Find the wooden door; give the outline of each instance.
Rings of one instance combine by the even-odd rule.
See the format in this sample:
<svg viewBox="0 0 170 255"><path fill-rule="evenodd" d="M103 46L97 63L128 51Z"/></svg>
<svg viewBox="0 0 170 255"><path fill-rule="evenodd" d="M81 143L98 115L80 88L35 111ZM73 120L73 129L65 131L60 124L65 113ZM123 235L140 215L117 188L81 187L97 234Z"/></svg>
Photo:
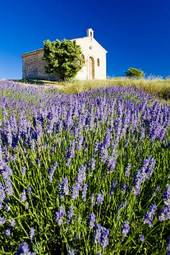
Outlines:
<svg viewBox="0 0 170 255"><path fill-rule="evenodd" d="M95 68L94 61L93 57L90 57L89 60L89 79L91 80L95 78Z"/></svg>

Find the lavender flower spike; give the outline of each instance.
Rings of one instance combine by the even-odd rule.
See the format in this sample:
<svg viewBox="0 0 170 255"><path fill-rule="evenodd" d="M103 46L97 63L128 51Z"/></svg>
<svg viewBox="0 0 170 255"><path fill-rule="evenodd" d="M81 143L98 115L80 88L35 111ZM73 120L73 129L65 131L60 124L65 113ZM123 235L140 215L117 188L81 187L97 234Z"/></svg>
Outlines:
<svg viewBox="0 0 170 255"><path fill-rule="evenodd" d="M164 192L163 197L165 205L170 206L170 185L167 185L167 190Z"/></svg>
<svg viewBox="0 0 170 255"><path fill-rule="evenodd" d="M35 237L35 231L34 227L31 227L30 232L30 238L32 242L34 235Z"/></svg>
<svg viewBox="0 0 170 255"><path fill-rule="evenodd" d="M156 214L157 206L154 204L150 206L149 211L145 214L144 219L144 224L148 224L151 228L152 224L154 218L155 212Z"/></svg>
<svg viewBox="0 0 170 255"><path fill-rule="evenodd" d="M128 222L129 221L125 221L122 228L122 233L124 237L126 237L130 231L130 226Z"/></svg>
<svg viewBox="0 0 170 255"><path fill-rule="evenodd" d="M96 220L96 217L94 213L91 213L90 217L89 222L90 229L94 228Z"/></svg>
<svg viewBox="0 0 170 255"><path fill-rule="evenodd" d="M82 198L84 202L86 201L86 197L88 185L86 184L84 184L82 192Z"/></svg>
<svg viewBox="0 0 170 255"><path fill-rule="evenodd" d="M6 221L4 217L0 217L0 225L4 225Z"/></svg>
<svg viewBox="0 0 170 255"><path fill-rule="evenodd" d="M81 188L79 183L75 183L77 184L73 185L72 190L72 199L74 200L78 198L79 194L79 192Z"/></svg>
<svg viewBox="0 0 170 255"><path fill-rule="evenodd" d="M26 191L24 189L21 195L21 201L24 202L25 202L27 198L26 195Z"/></svg>
<svg viewBox="0 0 170 255"><path fill-rule="evenodd" d="M30 250L28 244L26 242L22 242L24 243L20 244L19 248L16 254L17 255L35 255L35 253L30 252Z"/></svg>
<svg viewBox="0 0 170 255"><path fill-rule="evenodd" d="M143 234L141 234L139 238L141 242L144 242L145 238Z"/></svg>
<svg viewBox="0 0 170 255"><path fill-rule="evenodd" d="M66 213L65 212L65 208L62 206L60 206L59 209L60 210L56 212L55 217L56 215L56 220L59 226L62 225L63 221L63 219Z"/></svg>
<svg viewBox="0 0 170 255"><path fill-rule="evenodd" d="M58 164L56 161L53 166L50 168L49 167L48 173L49 179L52 184L54 173L58 165Z"/></svg>
<svg viewBox="0 0 170 255"><path fill-rule="evenodd" d="M60 197L61 196L68 195L69 193L68 178L66 177L62 179L62 182L59 186Z"/></svg>
<svg viewBox="0 0 170 255"><path fill-rule="evenodd" d="M96 202L98 205L99 205L103 203L104 199L104 195L100 193L97 195Z"/></svg>
<svg viewBox="0 0 170 255"><path fill-rule="evenodd" d="M103 248L103 249L106 248L106 247L109 243L109 230L104 227L101 226L101 224L97 224L96 226L95 235L95 242L100 244Z"/></svg>
<svg viewBox="0 0 170 255"><path fill-rule="evenodd" d="M74 207L72 206L70 206L67 217L68 217L67 223L68 225L71 221L74 214Z"/></svg>

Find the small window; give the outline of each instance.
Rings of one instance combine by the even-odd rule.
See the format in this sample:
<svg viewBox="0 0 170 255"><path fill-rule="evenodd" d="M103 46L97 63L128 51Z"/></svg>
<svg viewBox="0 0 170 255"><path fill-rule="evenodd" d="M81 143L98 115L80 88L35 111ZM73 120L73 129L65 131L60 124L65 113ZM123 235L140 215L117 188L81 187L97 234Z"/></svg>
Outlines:
<svg viewBox="0 0 170 255"><path fill-rule="evenodd" d="M97 61L97 65L99 68L100 64L100 59L98 57Z"/></svg>

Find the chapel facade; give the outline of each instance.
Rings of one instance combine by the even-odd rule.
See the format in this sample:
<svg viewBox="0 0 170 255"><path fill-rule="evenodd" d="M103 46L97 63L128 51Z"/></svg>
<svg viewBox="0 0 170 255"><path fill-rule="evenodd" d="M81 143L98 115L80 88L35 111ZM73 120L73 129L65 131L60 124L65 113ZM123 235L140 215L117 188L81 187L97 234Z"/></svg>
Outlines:
<svg viewBox="0 0 170 255"><path fill-rule="evenodd" d="M72 41L76 41L76 44L80 46L81 48L85 63L82 68L77 74L75 78L77 80L81 80L106 79L106 57L107 51L98 43L94 37L94 33L93 29L89 28L85 37L83 37L70 40ZM55 75L46 73L45 70L46 63L43 59L44 50L43 49L40 49L33 51L22 55L22 62L23 68L22 73L23 79L30 79L51 80L58 80L58 79Z"/></svg>

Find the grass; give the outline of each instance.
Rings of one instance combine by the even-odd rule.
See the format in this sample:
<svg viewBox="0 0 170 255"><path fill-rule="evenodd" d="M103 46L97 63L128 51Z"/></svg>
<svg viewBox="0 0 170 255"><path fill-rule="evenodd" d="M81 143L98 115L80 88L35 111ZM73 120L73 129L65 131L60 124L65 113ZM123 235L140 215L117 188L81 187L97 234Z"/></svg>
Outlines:
<svg viewBox="0 0 170 255"><path fill-rule="evenodd" d="M26 81L21 81L28 83L45 85L49 85L53 86L57 88L61 91L65 93L78 93L89 90L90 89L107 87L118 86L131 86L136 88L141 89L162 99L169 101L170 99L170 79L155 78L149 79L135 79L123 78L119 77L121 78L112 78L105 80L80 81L64 82L59 82L43 80L39 81L38 80Z"/></svg>

